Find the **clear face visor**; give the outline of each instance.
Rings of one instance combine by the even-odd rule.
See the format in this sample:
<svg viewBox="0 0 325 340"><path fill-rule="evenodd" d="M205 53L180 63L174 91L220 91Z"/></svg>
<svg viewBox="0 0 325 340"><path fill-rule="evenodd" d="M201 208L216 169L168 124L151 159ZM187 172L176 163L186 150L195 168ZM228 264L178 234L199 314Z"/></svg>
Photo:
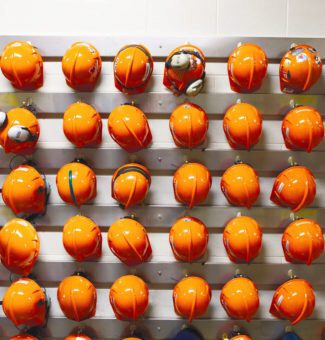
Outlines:
<svg viewBox="0 0 325 340"><path fill-rule="evenodd" d="M8 130L8 138L13 141L20 143L21 143L32 140L32 136L30 132L27 127L17 125L12 127Z"/></svg>

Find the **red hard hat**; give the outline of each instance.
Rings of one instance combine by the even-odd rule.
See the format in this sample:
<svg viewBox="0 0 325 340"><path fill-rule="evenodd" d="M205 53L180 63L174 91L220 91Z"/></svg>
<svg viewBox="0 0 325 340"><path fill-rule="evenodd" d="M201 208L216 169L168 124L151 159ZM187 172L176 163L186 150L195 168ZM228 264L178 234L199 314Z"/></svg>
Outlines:
<svg viewBox="0 0 325 340"><path fill-rule="evenodd" d="M316 49L309 45L302 44L293 47L285 54L280 63L279 75L281 91L285 93L300 93L306 91L314 85L320 78L322 71L322 63L320 54L316 50Z"/></svg>
<svg viewBox="0 0 325 340"><path fill-rule="evenodd" d="M197 163L186 163L177 169L174 175L173 180L173 186L175 199L179 202L188 205L189 209L190 209L195 205L202 203L207 197L210 190L212 184L212 180L210 172L204 165Z"/></svg>
<svg viewBox="0 0 325 340"><path fill-rule="evenodd" d="M291 166L280 173L276 178L273 185L272 192L270 198L275 204L282 206L286 206L291 208L291 210L295 212L309 205L313 202L316 195L316 185L314 177L312 172L307 168L303 166Z"/></svg>
<svg viewBox="0 0 325 340"><path fill-rule="evenodd" d="M257 221L250 217L246 216L238 216L229 221L224 230L223 235L223 242L228 255L231 261L235 262L235 263L244 261L248 263L258 256L262 246L262 231L260 226Z"/></svg>
<svg viewBox="0 0 325 340"><path fill-rule="evenodd" d="M169 241L174 255L177 260L189 262L193 262L203 257L206 253L209 236L208 230L204 223L198 219L194 217L189 216L185 216L177 220L170 230L169 237Z"/></svg>
<svg viewBox="0 0 325 340"><path fill-rule="evenodd" d="M324 249L324 238L323 231L320 225L313 220L305 218L301 218L296 220L289 224L283 234L282 239L282 245L285 257L287 261L292 262L298 261L299 262L303 262L309 265L323 253Z"/></svg>
<svg viewBox="0 0 325 340"><path fill-rule="evenodd" d="M259 46L254 44L247 43L239 46L233 51L229 58L228 63L228 73L230 85L232 90L236 92L251 92L255 91L260 88L264 79L266 75L268 63L268 59L263 49Z"/></svg>
<svg viewBox="0 0 325 340"><path fill-rule="evenodd" d="M244 277L236 277L226 283L222 289L220 296L220 301L229 316L236 319L245 320L249 322L256 313L259 307L259 294L254 282Z"/></svg>
<svg viewBox="0 0 325 340"><path fill-rule="evenodd" d="M147 309L149 302L149 291L147 286L145 282L140 278L136 276L132 275L127 275L121 277L115 281L110 290L109 295L110 302L116 317L119 320L136 320L144 314Z"/></svg>
<svg viewBox="0 0 325 340"><path fill-rule="evenodd" d="M201 316L205 313L209 305L211 298L211 289L208 283L203 279L199 277L191 276L185 278L178 282L173 291L173 298L175 313L182 317L186 318L191 322L192 320Z"/></svg>
<svg viewBox="0 0 325 340"><path fill-rule="evenodd" d="M282 133L285 143L286 147L291 150L296 149L301 149L310 152L323 140L324 136L324 126L321 114L317 110L312 107L308 106L298 106L292 110L287 113L283 120L282 125Z"/></svg>
<svg viewBox="0 0 325 340"><path fill-rule="evenodd" d="M260 193L259 178L256 172L252 167L248 165L243 163L238 163L240 164L235 164L228 168L224 173L221 179L220 185L222 191L230 204L237 206L244 206L250 208L254 204L258 197Z"/></svg>
<svg viewBox="0 0 325 340"><path fill-rule="evenodd" d="M315 296L313 288L309 282L305 280L296 278L288 281L284 283L275 291L270 308L270 313L274 316L278 318L282 318L290 320L291 324L294 325L307 318L311 315L314 309L315 305Z"/></svg>

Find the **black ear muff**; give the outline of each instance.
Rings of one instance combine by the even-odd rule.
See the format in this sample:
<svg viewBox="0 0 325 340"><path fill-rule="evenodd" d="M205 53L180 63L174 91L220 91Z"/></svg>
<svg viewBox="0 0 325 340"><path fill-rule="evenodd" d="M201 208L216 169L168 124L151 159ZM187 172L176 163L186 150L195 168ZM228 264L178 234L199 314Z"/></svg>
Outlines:
<svg viewBox="0 0 325 340"><path fill-rule="evenodd" d="M7 122L7 114L5 112L1 111L0 112L0 128L4 127Z"/></svg>

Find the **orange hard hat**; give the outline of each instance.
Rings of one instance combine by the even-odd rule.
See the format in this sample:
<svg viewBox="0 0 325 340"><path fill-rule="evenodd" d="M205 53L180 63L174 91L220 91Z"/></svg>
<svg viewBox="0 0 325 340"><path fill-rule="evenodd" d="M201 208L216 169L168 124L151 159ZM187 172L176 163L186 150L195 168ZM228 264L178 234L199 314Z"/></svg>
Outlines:
<svg viewBox="0 0 325 340"><path fill-rule="evenodd" d="M259 46L254 44L247 43L239 46L232 52L228 60L228 75L231 89L235 92L254 92L260 88L267 72L268 59L263 49Z"/></svg>
<svg viewBox="0 0 325 340"><path fill-rule="evenodd" d="M262 117L258 109L254 106L250 104L246 103L237 103L229 108L226 113L223 120L223 129L229 144L232 148L237 149L245 149L249 150L253 146L258 143L262 132Z"/></svg>
<svg viewBox="0 0 325 340"><path fill-rule="evenodd" d="M290 320L291 324L294 325L307 318L311 315L314 309L315 305L315 296L313 288L309 282L305 280L296 278L288 281L284 283L278 287L273 296L272 302L270 308L270 313L274 316L278 318L282 318Z"/></svg>
<svg viewBox="0 0 325 340"><path fill-rule="evenodd" d="M9 270L19 275L26 276L30 273L37 259L39 254L40 242L37 233L32 224L25 220L19 218L15 218L5 224L0 231L0 255L2 264Z"/></svg>
<svg viewBox="0 0 325 340"><path fill-rule="evenodd" d="M140 338L130 337L129 338L125 338L122 340L142 340Z"/></svg>
<svg viewBox="0 0 325 340"><path fill-rule="evenodd" d="M131 218L123 218L116 221L111 224L107 234L107 241L110 248L114 255L118 257L122 262L130 266L140 264L148 260L152 253L152 249L150 243L146 230L142 224Z"/></svg>
<svg viewBox="0 0 325 340"><path fill-rule="evenodd" d="M29 334L27 334L23 333L25 334L21 334L14 336L10 337L10 339L8 340L37 340L39 339Z"/></svg>
<svg viewBox="0 0 325 340"><path fill-rule="evenodd" d="M248 263L258 256L262 246L262 231L260 226L257 221L250 217L246 216L237 216L229 221L226 226L223 233L223 242L228 255L231 261L236 263L244 261Z"/></svg>
<svg viewBox="0 0 325 340"><path fill-rule="evenodd" d="M65 316L69 319L76 321L80 321L91 318L95 315L96 311L97 297L96 289L94 285L86 278L80 275L74 275L65 278L61 281L57 291L57 298L61 309Z"/></svg>
<svg viewBox="0 0 325 340"><path fill-rule="evenodd" d="M250 208L254 204L258 197L260 193L259 178L255 170L250 166L246 164L242 163L238 163L233 165L226 170L222 176L220 185L222 191L230 204L238 206L244 206Z"/></svg>
<svg viewBox="0 0 325 340"><path fill-rule="evenodd" d="M42 175L33 167L27 164L23 164L13 169L6 178L3 184L2 191L2 197L4 202L16 215L25 216L43 214L46 206L48 190L46 183Z"/></svg>
<svg viewBox="0 0 325 340"><path fill-rule="evenodd" d="M67 85L76 90L82 91L86 91L93 90L100 75L102 64L100 55L96 48L92 45L84 42L76 42L68 49L62 59L62 70L66 79Z"/></svg>
<svg viewBox="0 0 325 340"><path fill-rule="evenodd" d="M257 311L259 307L259 295L258 290L254 282L247 278L243 277L235 277L226 283L223 287L220 294L220 301L223 307L227 313L231 318L243 320L250 321Z"/></svg>
<svg viewBox="0 0 325 340"><path fill-rule="evenodd" d="M61 167L57 174L56 179L56 183L59 194L62 200L71 205L80 206L95 198L97 193L96 182L96 176L93 170L85 164L84 164L79 161L75 161L65 165Z"/></svg>
<svg viewBox="0 0 325 340"><path fill-rule="evenodd" d="M100 114L90 105L82 102L77 102L72 104L65 110L63 118L63 130L66 137L69 141L77 147L80 148L87 146L100 144L102 139L102 122Z"/></svg>
<svg viewBox="0 0 325 340"><path fill-rule="evenodd" d="M72 334L68 336L64 339L67 340L91 340L93 339L88 336L84 334Z"/></svg>
<svg viewBox="0 0 325 340"><path fill-rule="evenodd" d="M163 84L177 96L184 94L191 96L195 96L200 93L204 85L205 73L205 65L206 61L203 52L196 46L189 44L185 44L174 49L168 56L166 60L164 73Z"/></svg>
<svg viewBox="0 0 325 340"><path fill-rule="evenodd" d="M40 129L37 118L35 116L32 112L25 108L15 108L5 113L0 111L0 144L3 148L6 153L12 152L15 153L31 153L36 145L40 134Z"/></svg>
<svg viewBox="0 0 325 340"><path fill-rule="evenodd" d="M133 44L131 45L127 45L121 48L115 57L113 65L114 69L114 75L115 85L118 90L128 95L137 94L144 92L153 72L153 59L149 51L145 46Z"/></svg>
<svg viewBox="0 0 325 340"><path fill-rule="evenodd" d="M313 202L316 195L316 183L312 172L307 168L303 166L294 165L288 168L281 172L276 178L273 185L272 192L270 198L275 204L282 206L286 206L291 208L291 210L295 212L309 205Z"/></svg>
<svg viewBox="0 0 325 340"><path fill-rule="evenodd" d="M184 318L187 318L191 323L193 319L198 318L203 315L206 311L209 305L211 298L211 289L208 283L203 279L199 277L191 276L185 278L178 282L174 288L173 293L173 300L175 313Z"/></svg>
<svg viewBox="0 0 325 340"><path fill-rule="evenodd" d="M111 187L112 197L116 200L127 209L128 208L143 201L148 193L151 183L151 176L147 168L142 165L135 163L130 163L120 167L114 172L111 183Z"/></svg>
<svg viewBox="0 0 325 340"><path fill-rule="evenodd" d="M303 262L309 265L324 252L324 237L322 229L320 225L313 220L305 218L301 218L296 220L289 224L283 234L282 239L282 245L285 257L287 261L292 262L296 261Z"/></svg>
<svg viewBox="0 0 325 340"><path fill-rule="evenodd" d="M202 203L207 197L210 190L212 184L212 180L210 172L204 165L197 163L186 163L177 169L174 175L173 180L173 186L175 198L178 202L188 205L189 209L190 209L195 205Z"/></svg>
<svg viewBox="0 0 325 340"><path fill-rule="evenodd" d="M108 130L110 135L114 141L118 144L124 149L129 152L135 152L148 147L152 140L152 136L149 124L145 113L134 105L124 104L114 109L110 114L108 120Z"/></svg>
<svg viewBox="0 0 325 340"><path fill-rule="evenodd" d="M102 252L102 237L101 232L98 226L94 221L87 217L81 215L77 215L70 218L65 224L63 228L63 235L62 239L65 250L77 261L83 261L95 257L100 257Z"/></svg>
<svg viewBox="0 0 325 340"><path fill-rule="evenodd" d="M194 217L189 216L185 216L177 220L172 227L169 234L169 241L174 255L176 259L180 261L191 262L198 260L204 256L206 252L208 243L209 235L208 230L204 223L198 219Z"/></svg>
<svg viewBox="0 0 325 340"><path fill-rule="evenodd" d="M170 117L169 124L170 130L175 144L179 147L193 148L201 144L205 141L208 129L209 123L208 117L205 111L199 106L190 102L186 102L186 103L179 105L172 113Z"/></svg>
<svg viewBox="0 0 325 340"><path fill-rule="evenodd" d="M312 46L303 44L301 45L297 45L293 47L285 54L280 63L279 75L281 91L285 93L299 93L309 90L319 79L322 72L322 63L320 55Z"/></svg>
<svg viewBox="0 0 325 340"><path fill-rule="evenodd" d="M246 335L237 335L235 336L230 338L230 340L252 340L252 338Z"/></svg>
<svg viewBox="0 0 325 340"><path fill-rule="evenodd" d="M323 140L324 136L324 126L321 114L317 110L312 107L308 106L298 106L287 113L283 120L282 125L282 134L287 148L292 150L293 149L302 149L310 152Z"/></svg>
<svg viewBox="0 0 325 340"><path fill-rule="evenodd" d="M149 291L147 286L145 282L140 278L136 276L132 275L126 275L117 279L113 284L110 290L109 295L109 299L115 315L118 320L136 320L144 314L147 309L149 302Z"/></svg>
<svg viewBox="0 0 325 340"><path fill-rule="evenodd" d="M3 310L8 319L12 321L16 327L23 325L29 327L41 326L45 324L49 305L45 294L41 287L36 282L29 278L21 278L14 282L13 282L6 292L3 298L2 305Z"/></svg>
<svg viewBox="0 0 325 340"><path fill-rule="evenodd" d="M7 79L12 83L12 85L18 89L27 90L35 90L43 85L43 60L36 47L32 46L30 42L20 41L14 41L6 45L2 53L0 64L2 72Z"/></svg>

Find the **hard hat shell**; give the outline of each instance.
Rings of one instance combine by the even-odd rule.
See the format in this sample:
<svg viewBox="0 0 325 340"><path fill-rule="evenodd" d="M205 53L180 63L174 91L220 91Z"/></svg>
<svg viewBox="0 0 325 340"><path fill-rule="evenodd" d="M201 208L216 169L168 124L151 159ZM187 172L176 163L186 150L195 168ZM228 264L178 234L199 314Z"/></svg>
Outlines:
<svg viewBox="0 0 325 340"><path fill-rule="evenodd" d="M2 197L5 204L17 215L24 216L35 215L44 213L47 199L47 188L43 177L35 168L27 164L23 164L13 169L6 178L3 184L2 191Z"/></svg>
<svg viewBox="0 0 325 340"><path fill-rule="evenodd" d="M122 218L112 223L109 228L107 235L108 244L110 248L114 255L118 257L122 262L130 266L140 264L148 260L151 255L152 251L149 239L146 230L142 224L131 218Z"/></svg>
<svg viewBox="0 0 325 340"><path fill-rule="evenodd" d="M129 338L125 338L122 340L142 340L140 338L130 337Z"/></svg>
<svg viewBox="0 0 325 340"><path fill-rule="evenodd" d="M127 45L121 48L115 57L113 65L114 69L114 75L115 85L118 90L128 95L137 94L144 92L153 72L153 59L148 49L142 45L133 44L131 45Z"/></svg>
<svg viewBox="0 0 325 340"><path fill-rule="evenodd" d="M170 117L169 124L170 129L173 139L175 143L178 147L193 148L200 145L205 141L207 132L208 131L209 121L208 117L205 111L199 106L190 102L186 102L186 103L179 105L172 113Z"/></svg>
<svg viewBox="0 0 325 340"><path fill-rule="evenodd" d="M97 295L95 286L86 278L80 275L74 275L65 278L61 282L58 288L57 293L57 298L61 309L65 316L69 319L76 321L80 321L88 319L93 317L96 313Z"/></svg>
<svg viewBox="0 0 325 340"><path fill-rule="evenodd" d="M40 286L36 282L29 278L21 278L14 282L13 282L7 290L3 298L2 307L4 312L8 319L12 321L16 327L23 325L29 327L41 326L45 324L47 312L47 303L46 296Z"/></svg>
<svg viewBox="0 0 325 340"><path fill-rule="evenodd" d="M211 289L208 283L203 279L199 277L194 276L190 276L185 278L178 282L174 288L173 293L173 300L175 313L183 318L187 318L191 323L193 319L198 318L203 315L206 311L209 305L211 298Z"/></svg>
<svg viewBox="0 0 325 340"><path fill-rule="evenodd" d="M102 250L102 237L101 232L97 224L91 219L85 216L77 215L72 217L64 224L63 231L62 241L65 249L75 260L79 261L83 261L92 258L96 257L97 258L101 256Z"/></svg>
<svg viewBox="0 0 325 340"><path fill-rule="evenodd" d="M151 130L145 113L134 105L125 104L115 108L110 114L108 120L108 130L110 135L114 141L124 149L129 152L135 152L148 147L151 142L152 138Z"/></svg>
<svg viewBox="0 0 325 340"><path fill-rule="evenodd" d="M316 183L312 172L308 168L301 166L296 165L288 168L281 172L276 178L273 185L272 192L270 197L271 201L278 205L282 206L286 206L291 208L291 210L295 212L309 205L313 202L316 195Z"/></svg>
<svg viewBox="0 0 325 340"><path fill-rule="evenodd" d="M63 118L63 130L66 137L69 141L77 147L80 148L87 146L96 145L101 143L102 137L102 122L100 114L90 105L82 102L76 102L72 104L65 110Z"/></svg>
<svg viewBox="0 0 325 340"><path fill-rule="evenodd" d="M323 253L324 249L324 238L323 231L320 225L313 220L305 218L301 218L294 221L288 225L283 234L282 239L282 245L285 257L288 262L303 262L309 265Z"/></svg>
<svg viewBox="0 0 325 340"><path fill-rule="evenodd" d="M283 120L282 125L282 133L286 147L291 150L296 149L301 149L310 152L319 144L321 143L324 137L324 126L321 114L317 110L310 106L298 106L293 109L287 113Z"/></svg>
<svg viewBox="0 0 325 340"><path fill-rule="evenodd" d="M207 197L210 190L212 184L212 180L210 172L204 165L197 163L186 163L177 169L174 175L173 180L173 186L175 198L178 202L188 205L189 209L190 209L195 205L202 203Z"/></svg>
<svg viewBox="0 0 325 340"><path fill-rule="evenodd" d="M13 336L8 340L37 340L39 339L29 334L20 334L18 335Z"/></svg>
<svg viewBox="0 0 325 340"><path fill-rule="evenodd" d="M6 153L12 152L15 153L31 153L36 145L40 134L40 129L39 124L37 119L33 113L27 109L23 108L15 108L7 112L6 117L6 121L4 125L0 127L0 144L3 148ZM20 127L27 130L30 137L27 141L20 142L11 138L7 133L14 127Z"/></svg>
<svg viewBox="0 0 325 340"><path fill-rule="evenodd" d="M32 224L25 220L19 218L15 218L5 224L0 231L0 251L1 263L9 270L19 275L26 276L30 273L37 259L39 254L40 242L36 231Z"/></svg>
<svg viewBox="0 0 325 340"><path fill-rule="evenodd" d="M245 320L249 322L258 310L259 306L259 295L258 290L254 282L244 277L235 277L224 285L221 291L220 297L220 301L225 310L230 317L236 319Z"/></svg>
<svg viewBox="0 0 325 340"><path fill-rule="evenodd" d="M113 175L111 183L111 187L112 197L120 203L126 209L134 205L142 202L145 198L149 190L151 182L151 176L148 169L144 166L136 163L130 163L122 166L115 171Z"/></svg>
<svg viewBox="0 0 325 340"><path fill-rule="evenodd" d="M178 47L173 50L168 56L165 63L165 67L164 74L163 83L174 95L178 96L184 94L191 96L197 95L202 89L204 85L205 71L205 65L206 61L203 52L196 46L190 44L186 44ZM179 56L182 55L186 55L189 60L187 68L179 68L173 67L171 61L174 56ZM194 92L188 90L192 88L190 87L194 85Z"/></svg>
<svg viewBox="0 0 325 340"><path fill-rule="evenodd" d="M223 120L223 129L229 144L233 149L245 149L250 150L252 146L256 145L260 138L262 131L262 118L261 114L258 109L254 106L250 104L246 103L237 103L229 108L226 113Z"/></svg>
<svg viewBox="0 0 325 340"><path fill-rule="evenodd" d="M274 316L278 318L287 319L294 325L307 318L311 315L314 309L315 305L315 296L313 288L309 282L305 280L296 278L288 281L279 286L275 292L273 296L272 302L270 308L270 313Z"/></svg>
<svg viewBox="0 0 325 340"><path fill-rule="evenodd" d="M82 42L76 42L68 49L62 59L62 70L66 79L67 85L76 90L83 91L88 91L92 90L95 86L100 75L101 71L102 64L100 55L96 48L92 45L88 43Z"/></svg>
<svg viewBox="0 0 325 340"><path fill-rule="evenodd" d="M237 335L233 337L229 340L252 340L252 338L246 335Z"/></svg>
<svg viewBox="0 0 325 340"><path fill-rule="evenodd" d="M254 92L260 88L267 73L268 59L263 49L258 45L247 43L248 44L243 44L236 48L231 54L228 60L228 73L230 85L232 91L241 93L242 92Z"/></svg>
<svg viewBox="0 0 325 340"><path fill-rule="evenodd" d="M250 217L246 216L239 216L230 220L227 224L224 230L223 235L223 242L228 255L231 261L236 263L241 262L246 262L248 263L258 256L262 246L262 231L260 226L257 221Z"/></svg>
<svg viewBox="0 0 325 340"><path fill-rule="evenodd" d="M75 161L62 166L59 170L56 177L56 183L59 194L62 200L68 204L73 205L80 206L95 198L97 193L97 185L96 176L93 170L85 164Z"/></svg>
<svg viewBox="0 0 325 340"><path fill-rule="evenodd" d="M280 63L279 74L281 91L285 93L299 93L304 92L311 88L320 78L322 71L322 63L320 54L310 45L301 44L293 47L285 54Z"/></svg>
<svg viewBox="0 0 325 340"><path fill-rule="evenodd" d="M176 221L172 227L169 234L169 241L174 255L176 259L180 261L191 262L198 260L204 256L206 252L208 243L209 235L208 230L204 223L198 219L194 217L188 216L184 216Z"/></svg>
<svg viewBox="0 0 325 340"><path fill-rule="evenodd" d="M302 340L296 333L292 332L287 332L282 338L282 340Z"/></svg>
<svg viewBox="0 0 325 340"><path fill-rule="evenodd" d="M91 340L93 339L88 336L84 334L72 334L68 336L64 339L67 340Z"/></svg>
<svg viewBox="0 0 325 340"><path fill-rule="evenodd" d="M109 295L109 299L115 315L118 320L136 320L144 314L147 309L149 302L149 291L147 286L145 282L140 278L136 276L132 275L126 275L117 279L113 284L110 290Z"/></svg>
<svg viewBox="0 0 325 340"><path fill-rule="evenodd" d="M195 329L191 327L186 327L185 329L181 329L177 334L173 340L204 340L204 339L200 333Z"/></svg>
<svg viewBox="0 0 325 340"><path fill-rule="evenodd" d="M242 163L238 163L233 165L226 170L223 175L220 183L221 189L230 204L238 206L244 206L250 208L256 201L260 193L259 178L256 171L250 166L246 164Z"/></svg>
<svg viewBox="0 0 325 340"><path fill-rule="evenodd" d="M36 47L32 46L31 43L23 41L14 41L6 45L2 53L0 64L2 72L6 78L10 81L15 88L23 90L33 90L37 89L43 85L43 60Z"/></svg>

